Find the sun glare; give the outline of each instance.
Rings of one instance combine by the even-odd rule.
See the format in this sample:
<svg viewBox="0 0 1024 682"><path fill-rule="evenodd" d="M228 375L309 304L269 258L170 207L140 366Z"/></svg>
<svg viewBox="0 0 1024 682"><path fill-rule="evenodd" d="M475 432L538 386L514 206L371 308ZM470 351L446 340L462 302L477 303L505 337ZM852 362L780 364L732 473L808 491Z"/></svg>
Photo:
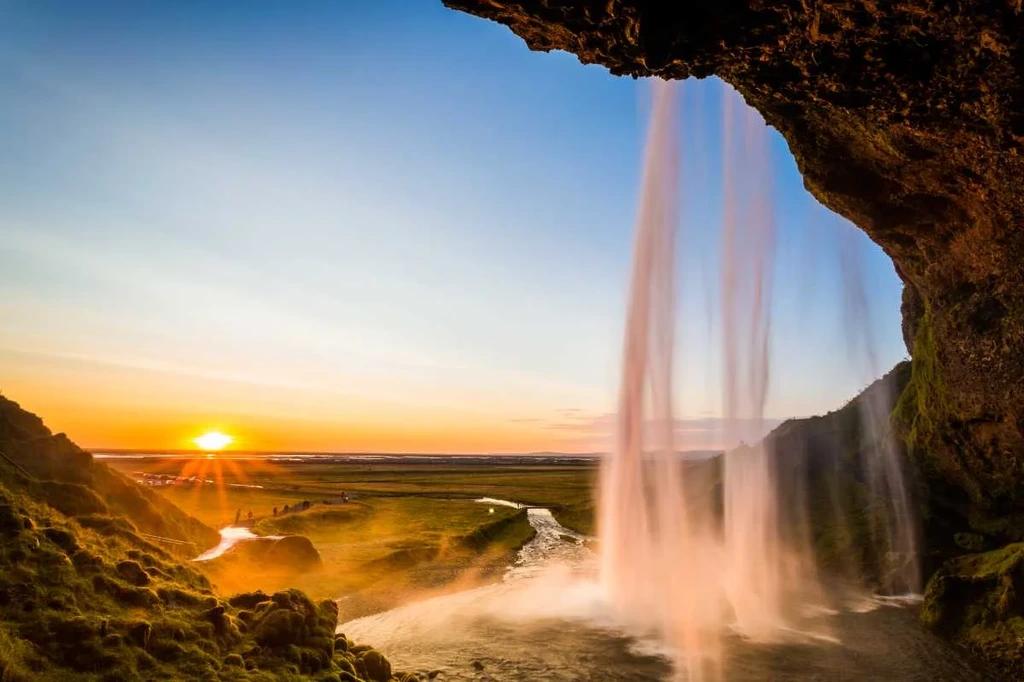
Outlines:
<svg viewBox="0 0 1024 682"><path fill-rule="evenodd" d="M204 434L194 439L194 443L200 448L205 451L217 451L222 449L228 445L233 441L232 437L220 432L212 431Z"/></svg>

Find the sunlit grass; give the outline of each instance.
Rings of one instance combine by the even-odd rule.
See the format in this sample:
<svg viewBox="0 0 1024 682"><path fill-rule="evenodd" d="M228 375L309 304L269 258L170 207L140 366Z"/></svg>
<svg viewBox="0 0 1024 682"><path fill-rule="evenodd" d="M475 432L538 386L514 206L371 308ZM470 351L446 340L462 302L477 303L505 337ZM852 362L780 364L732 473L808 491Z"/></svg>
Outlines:
<svg viewBox="0 0 1024 682"><path fill-rule="evenodd" d="M473 502L478 497L490 497L550 507L566 525L588 532L592 530L592 494L596 470L589 466L439 464L385 465L303 463L245 459L176 460L178 470L207 474L218 484L158 488L168 499L215 528L233 522L238 509L244 519L252 509L258 534L300 534L310 538L323 559L323 570L303 575L256 575L251 569L211 574L223 591L260 588L271 590L286 586L298 587L315 597L338 598L350 615L388 607L434 590L470 585L480 578L499 576L516 550L532 532L524 517L499 531L486 548L470 548L463 540L483 527L518 515L517 509ZM166 464L158 460L112 461L113 465L136 471L162 471ZM282 510L305 500L315 503L308 511L283 515ZM348 504L338 504L342 491L352 498ZM235 484L258 485L263 488L236 488Z"/></svg>

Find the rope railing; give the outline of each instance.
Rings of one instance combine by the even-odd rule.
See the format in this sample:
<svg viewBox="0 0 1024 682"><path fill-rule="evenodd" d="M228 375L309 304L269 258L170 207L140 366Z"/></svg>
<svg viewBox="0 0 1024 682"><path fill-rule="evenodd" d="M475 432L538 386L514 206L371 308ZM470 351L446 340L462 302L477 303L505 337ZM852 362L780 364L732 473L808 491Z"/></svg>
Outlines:
<svg viewBox="0 0 1024 682"><path fill-rule="evenodd" d="M0 451L0 457L12 466L19 472L23 475L31 480L36 480L36 477L31 474L15 461L2 451Z"/></svg>
<svg viewBox="0 0 1024 682"><path fill-rule="evenodd" d="M154 540L170 544L181 545L187 545L196 546L194 542L186 541L163 537L155 535L143 533L136 533L141 537L152 540Z"/></svg>

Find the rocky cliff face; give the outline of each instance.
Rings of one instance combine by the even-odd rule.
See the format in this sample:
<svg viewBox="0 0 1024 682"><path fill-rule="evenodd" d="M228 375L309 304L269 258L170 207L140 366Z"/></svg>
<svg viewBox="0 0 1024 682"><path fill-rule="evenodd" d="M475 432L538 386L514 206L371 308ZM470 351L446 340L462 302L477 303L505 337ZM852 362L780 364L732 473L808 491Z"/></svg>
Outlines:
<svg viewBox="0 0 1024 682"><path fill-rule="evenodd" d="M641 0L445 0L446 5L506 24L534 50L567 50L618 75L682 78L716 75L733 85L786 138L813 196L866 231L892 258L904 283L904 333L915 362L913 377L901 410L932 485L951 507L961 507L976 525L1011 540L1016 531L993 520L1024 507L1024 212L1024 20L1020 0L946 2L851 0L645 2Z"/></svg>

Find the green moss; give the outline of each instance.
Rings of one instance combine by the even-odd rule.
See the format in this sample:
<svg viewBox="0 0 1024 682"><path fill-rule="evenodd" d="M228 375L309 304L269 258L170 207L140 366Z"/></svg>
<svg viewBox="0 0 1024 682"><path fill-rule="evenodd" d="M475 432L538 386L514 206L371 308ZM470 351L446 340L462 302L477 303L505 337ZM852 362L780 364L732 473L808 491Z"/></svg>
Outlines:
<svg viewBox="0 0 1024 682"><path fill-rule="evenodd" d="M144 539L136 528L157 528L154 516L166 511L160 504L147 508L147 494L121 491L114 502L91 487L99 480L108 492L133 482L105 475L103 463L95 463L66 440L31 435L42 450L32 475L57 473L75 481L33 480L10 466L0 466L0 680L7 682L35 681L86 682L140 681L158 679L261 682L335 679L367 671L335 655L336 606L333 601L314 602L299 591L245 594L223 603L213 591L209 581L194 568ZM164 527L170 532L184 533L194 524L176 509ZM0 398L0 420L34 423ZM137 505L130 522L117 509ZM61 469L60 453L71 453L67 472Z"/></svg>
<svg viewBox="0 0 1024 682"><path fill-rule="evenodd" d="M912 354L911 377L900 397L894 410L894 416L903 425L906 444L910 449L919 448L927 445L950 415L936 347L931 308L926 304L924 313L918 323Z"/></svg>
<svg viewBox="0 0 1024 682"><path fill-rule="evenodd" d="M528 520L527 511L523 510L518 513L481 526L459 540L460 545L478 551L498 551L517 550L532 538L535 533Z"/></svg>
<svg viewBox="0 0 1024 682"><path fill-rule="evenodd" d="M993 551L959 557L946 563L929 581L920 615L921 622L930 629L951 638L972 651L1005 679L1023 679L1024 675L1024 608L1021 598L1024 594L1024 543L1016 543Z"/></svg>
<svg viewBox="0 0 1024 682"><path fill-rule="evenodd" d="M593 500L588 498L576 504L562 505L552 508L552 513L556 519L562 526L587 536L594 536L596 532L596 510Z"/></svg>

